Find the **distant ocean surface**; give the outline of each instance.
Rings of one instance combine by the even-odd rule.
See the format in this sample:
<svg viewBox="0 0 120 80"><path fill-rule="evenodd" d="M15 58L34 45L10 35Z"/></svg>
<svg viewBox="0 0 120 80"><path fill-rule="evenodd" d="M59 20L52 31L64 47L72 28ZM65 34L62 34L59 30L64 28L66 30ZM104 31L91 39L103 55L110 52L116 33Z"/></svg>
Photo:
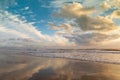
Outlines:
<svg viewBox="0 0 120 80"><path fill-rule="evenodd" d="M120 64L120 51L110 50L67 50L61 49L63 50L49 50L42 52L38 52L40 51L33 53L28 53L33 56L39 56L37 57L42 56L46 57L59 58L64 58L71 59L80 60L91 61L100 62L111 63L116 64Z"/></svg>
<svg viewBox="0 0 120 80"><path fill-rule="evenodd" d="M11 50L13 49L7 49L7 53L8 52L12 54L27 55L39 57L43 56L42 57L58 58L74 59L77 60L93 61L98 62L103 62L107 63L120 64L120 50L116 50L112 49L114 50L109 49L111 50L107 49L97 49L99 50L93 49L17 49ZM0 51L4 51L3 52L6 50L2 49Z"/></svg>

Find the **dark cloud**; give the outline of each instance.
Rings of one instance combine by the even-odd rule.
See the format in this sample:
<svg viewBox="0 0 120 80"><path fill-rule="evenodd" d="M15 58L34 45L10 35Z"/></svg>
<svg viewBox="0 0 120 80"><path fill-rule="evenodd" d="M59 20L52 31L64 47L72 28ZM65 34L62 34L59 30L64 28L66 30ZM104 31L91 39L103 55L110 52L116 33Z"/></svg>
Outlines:
<svg viewBox="0 0 120 80"><path fill-rule="evenodd" d="M79 45L92 45L90 44L95 45L100 44L100 43L112 40L114 40L115 38L119 38L120 36L120 35L115 35L111 34L111 35L101 33L95 32L85 32L87 33L79 34L75 34L74 36L74 34L70 36L66 36L68 35L64 36L71 41L74 42Z"/></svg>
<svg viewBox="0 0 120 80"><path fill-rule="evenodd" d="M113 21L104 17L98 17L94 18L86 15L84 15L80 17L75 20L75 21L79 28L80 27L83 31L88 31L93 30L97 31L95 30L100 31L107 31L111 30L116 29L116 27L114 23L112 22Z"/></svg>

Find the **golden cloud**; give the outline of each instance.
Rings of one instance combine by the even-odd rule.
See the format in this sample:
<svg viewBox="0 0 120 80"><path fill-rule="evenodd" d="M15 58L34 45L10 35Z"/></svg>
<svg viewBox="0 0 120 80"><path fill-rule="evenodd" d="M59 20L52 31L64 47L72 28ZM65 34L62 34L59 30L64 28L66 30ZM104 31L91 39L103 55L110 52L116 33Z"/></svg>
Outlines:
<svg viewBox="0 0 120 80"><path fill-rule="evenodd" d="M61 31L59 30L64 31L65 29L65 32L70 33L71 33L72 29L72 26L70 24L66 23L61 24L57 26L53 23L49 23L50 28L53 30Z"/></svg>
<svg viewBox="0 0 120 80"><path fill-rule="evenodd" d="M120 18L120 10L116 10L117 11L113 11L112 15L111 13L111 18Z"/></svg>
<svg viewBox="0 0 120 80"><path fill-rule="evenodd" d="M120 9L120 0L104 0L102 4L100 4L101 7L105 9L113 8Z"/></svg>
<svg viewBox="0 0 120 80"><path fill-rule="evenodd" d="M100 8L107 10L111 7L107 2L102 2L104 3L100 4Z"/></svg>
<svg viewBox="0 0 120 80"><path fill-rule="evenodd" d="M57 15L57 16L62 18L66 20L70 20L74 21L72 23L68 22L69 23L65 22L64 23L57 25L59 26L56 26L52 24L52 29L57 30L57 33L62 33L61 35L67 39L71 42L73 42L78 45L97 45L101 44L101 45L107 42L109 42L113 40L118 39L120 36L120 34L118 26L113 22L112 18L108 17L108 15L106 16L92 16L97 12L95 11L100 11L95 9L94 7L91 8L87 8L83 6L79 3L70 3L72 4L67 4L63 6L58 10ZM113 4L108 5L107 1L102 4L98 5L99 10L100 9L99 7L103 8L103 9L107 10L113 6ZM119 16L119 11L116 11L112 13L112 16L117 17ZM64 30L69 31L73 31L69 34L64 32L60 29L63 29L64 27ZM77 30L74 29L78 29L79 28L78 32ZM74 22L74 27L73 25ZM117 31L116 33L114 32ZM77 33L75 32L77 31Z"/></svg>
<svg viewBox="0 0 120 80"><path fill-rule="evenodd" d="M67 4L61 7L59 11L57 12L57 16L68 18L74 18L79 17L83 15L87 15L90 14L95 11L95 8L91 7L93 8L85 8L79 3L75 3L77 2L71 4Z"/></svg>

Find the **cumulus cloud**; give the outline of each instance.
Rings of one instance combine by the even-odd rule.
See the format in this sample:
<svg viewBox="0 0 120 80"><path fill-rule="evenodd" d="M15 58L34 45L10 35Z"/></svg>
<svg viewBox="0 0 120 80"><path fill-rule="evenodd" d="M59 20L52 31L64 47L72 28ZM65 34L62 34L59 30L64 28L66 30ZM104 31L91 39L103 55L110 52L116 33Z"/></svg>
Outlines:
<svg viewBox="0 0 120 80"><path fill-rule="evenodd" d="M66 23L73 26L71 26L72 32L68 34L69 33L63 33L65 32L61 31L61 25L63 29L63 26L66 27L66 26L62 24L58 24L60 25L58 26L52 25L52 27L55 31L56 29L58 33L62 33L61 35L68 39L71 42L73 42L78 45L88 45L86 46L95 45L100 45L104 44L108 42L110 42L116 39L119 39L120 37L120 28L117 26L116 25L114 21L113 21L111 17L106 16L102 16L99 14L96 16L93 15L98 12L95 12L97 11L99 12L100 11L95 9L99 9L102 10L98 7L100 6L104 9L107 10L113 6L113 4L109 5L108 3L103 1L105 3L101 4L99 1L99 5L90 7L91 8L86 8L87 4L86 6L82 6L86 3L82 4L78 3L74 3L66 4L59 9L56 16L61 17L67 22L67 20L72 20L72 23ZM118 18L119 14L119 11L116 11L112 13L113 16ZM79 28L81 30L76 30ZM67 28L64 28L65 29L67 30ZM74 22L74 27L73 25ZM95 7L97 8L94 8Z"/></svg>
<svg viewBox="0 0 120 80"><path fill-rule="evenodd" d="M106 0L106 2L110 3L111 7L117 8L120 9L120 0Z"/></svg>
<svg viewBox="0 0 120 80"><path fill-rule="evenodd" d="M115 10L116 11L113 11L112 15L111 13L111 18L120 18L120 10Z"/></svg>
<svg viewBox="0 0 120 80"><path fill-rule="evenodd" d="M100 4L101 7L105 9L115 8L116 9L120 9L120 0L104 0L103 3Z"/></svg>
<svg viewBox="0 0 120 80"><path fill-rule="evenodd" d="M72 29L72 26L70 24L66 23L61 24L57 26L53 23L49 23L49 25L53 31L54 30L60 31L60 30L68 33L71 33ZM65 30L66 31L64 31L64 30Z"/></svg>
<svg viewBox="0 0 120 80"><path fill-rule="evenodd" d="M100 17L100 16L95 18L88 16L84 15L80 17L75 20L76 24L78 24L78 28L79 27L84 31L88 31L92 30L97 31L107 31L112 30L117 28L112 20L108 18L104 17Z"/></svg>
<svg viewBox="0 0 120 80"><path fill-rule="evenodd" d="M90 8L85 8L79 3L73 2L75 3L69 4L67 4L61 7L59 11L57 12L57 16L60 16L64 18L74 18L79 17L83 15L86 15L91 13L96 9L92 7Z"/></svg>
<svg viewBox="0 0 120 80"><path fill-rule="evenodd" d="M84 31L94 30L101 31L106 31L116 29L116 27L113 21L110 19L106 17L99 16L95 17L90 16L89 14L95 13L94 12L95 9L93 8L85 8L79 3L71 3L73 4L69 4L62 6L57 14L58 15L66 19L67 18L74 18L74 23L76 23L78 27L79 27ZM59 27L53 27L58 29L58 28L62 26L57 26ZM64 24L63 26L65 26Z"/></svg>
<svg viewBox="0 0 120 80"><path fill-rule="evenodd" d="M99 4L100 8L107 10L110 9L111 6L106 2L101 3L100 6Z"/></svg>
<svg viewBox="0 0 120 80"><path fill-rule="evenodd" d="M54 24L56 23L49 23L50 28L56 31L57 35L56 33L54 36L45 35L40 32L42 31L38 31L32 24L32 23L27 22L27 20L18 18L19 15L14 15L6 11L0 11L0 39L5 38L4 36L7 36L7 38L11 38L9 37L16 38L18 37L23 38L30 38L39 41L44 45L55 45L59 46L74 45L85 45L89 46L94 45L99 45L107 43L108 44L107 42L116 42L113 40L119 39L120 35L120 30L119 28L112 19L115 18L120 18L120 14L119 16L120 11L117 9L120 9L120 1L118 0L104 0L102 4L102 0L101 1L95 0L54 0L53 2L52 0L50 6L52 6L58 9L55 14L56 14L55 16L63 19L64 22L59 24L60 23ZM110 16L110 19L107 14L108 13L103 14L104 12L103 13L99 13L101 9L100 8L105 9L103 10L107 11L112 8L114 8L114 10ZM27 7L24 9L28 10L29 8ZM118 42L120 41L115 41Z"/></svg>

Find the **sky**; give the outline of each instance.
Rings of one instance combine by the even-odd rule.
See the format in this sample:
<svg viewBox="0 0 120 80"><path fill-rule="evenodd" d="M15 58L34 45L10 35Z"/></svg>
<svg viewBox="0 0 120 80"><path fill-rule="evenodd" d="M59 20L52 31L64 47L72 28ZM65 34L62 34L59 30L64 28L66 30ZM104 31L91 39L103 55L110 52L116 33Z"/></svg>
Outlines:
<svg viewBox="0 0 120 80"><path fill-rule="evenodd" d="M4 40L17 39L29 39L39 42L37 43L41 45L52 46L64 46L69 47L67 46L94 47L102 48L100 47L116 48L120 48L120 20L120 0L0 0L0 41Z"/></svg>

